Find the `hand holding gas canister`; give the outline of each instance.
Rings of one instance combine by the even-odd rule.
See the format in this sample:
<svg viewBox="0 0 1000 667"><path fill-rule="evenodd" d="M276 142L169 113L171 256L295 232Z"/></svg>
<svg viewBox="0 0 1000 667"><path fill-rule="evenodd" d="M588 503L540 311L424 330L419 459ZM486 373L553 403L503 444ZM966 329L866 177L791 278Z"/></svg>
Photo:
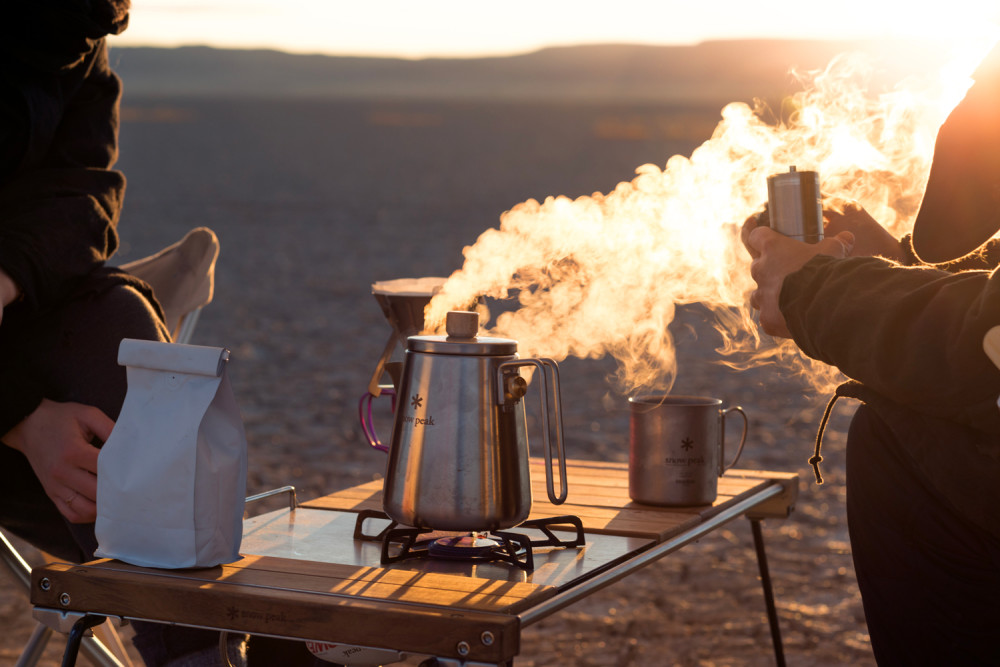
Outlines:
<svg viewBox="0 0 1000 667"><path fill-rule="evenodd" d="M906 256L899 240L894 237L883 227L857 202L828 202L823 211L825 237L834 237L843 232L850 232L855 239L849 257L876 256L900 262L905 261ZM758 226L769 227L766 208L762 213L752 215L745 220L741 232L741 241L753 259L760 255L748 242L749 234Z"/></svg>
<svg viewBox="0 0 1000 667"><path fill-rule="evenodd" d="M747 228L750 224L749 219L744 226L744 240L753 259L751 263L751 276L757 284L757 289L752 292L750 298L751 307L760 310L760 324L764 331L770 335L788 338L792 337L779 307L779 300L782 284L788 275L798 270L816 255L824 254L839 258L845 258L851 254L854 241L852 233L847 230L814 244L804 243L780 234L769 228L758 226Z"/></svg>
<svg viewBox="0 0 1000 667"><path fill-rule="evenodd" d="M905 257L899 241L894 238L857 203L840 200L828 202L828 207L823 209L818 173L814 171L797 171L793 165L788 172L768 177L768 203L764 211L747 219L741 229L741 239L752 258L751 275L758 287L750 295L750 306L760 311L759 322L767 334L782 337L792 337L779 307L779 297L785 277L798 270L817 254L825 254L840 258L855 256L880 256L899 261Z"/></svg>
<svg viewBox="0 0 1000 667"><path fill-rule="evenodd" d="M816 243L824 239L824 225L818 173L814 171L799 171L793 165L788 172L773 175L767 178L768 201L763 211L748 218L744 223L741 233L741 240L753 258L757 257L756 251L748 244L748 235L755 227L768 227L785 236L806 243Z"/></svg>
<svg viewBox="0 0 1000 667"><path fill-rule="evenodd" d="M883 227L857 202L829 198L824 202L820 191L818 171L799 171L793 165L788 172L775 174L767 178L768 201L764 211L745 222L742 238L745 246L750 229L756 226L767 226L788 237L808 243L819 243L826 236L834 236L848 230L854 237L854 244L850 256L878 256L902 262L906 256L899 241Z"/></svg>
<svg viewBox="0 0 1000 667"><path fill-rule="evenodd" d="M850 232L854 237L854 245L848 256L877 256L901 262L905 260L906 256L898 239L894 237L881 225L857 202L830 201L822 211L826 221L824 229L827 236L833 236L845 231Z"/></svg>

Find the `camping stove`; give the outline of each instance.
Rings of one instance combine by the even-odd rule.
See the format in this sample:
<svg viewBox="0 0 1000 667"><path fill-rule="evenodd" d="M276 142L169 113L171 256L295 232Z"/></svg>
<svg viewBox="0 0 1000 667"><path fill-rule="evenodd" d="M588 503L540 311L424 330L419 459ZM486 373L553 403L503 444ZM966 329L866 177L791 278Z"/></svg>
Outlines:
<svg viewBox="0 0 1000 667"><path fill-rule="evenodd" d="M429 529L400 526L383 512L372 510L363 510L357 516L354 534L354 539L381 542L381 564L385 565L411 559L438 559L471 562L504 562L527 572L534 570L533 548L543 547L568 548L583 546L585 541L582 523L579 517L568 515L526 521L518 525L518 529L539 531L546 537L534 540L524 533L504 531L458 533L450 532L446 534ZM389 524L376 535L364 533L364 522L370 519L388 520ZM560 539L553 531L572 527L576 534L570 539Z"/></svg>

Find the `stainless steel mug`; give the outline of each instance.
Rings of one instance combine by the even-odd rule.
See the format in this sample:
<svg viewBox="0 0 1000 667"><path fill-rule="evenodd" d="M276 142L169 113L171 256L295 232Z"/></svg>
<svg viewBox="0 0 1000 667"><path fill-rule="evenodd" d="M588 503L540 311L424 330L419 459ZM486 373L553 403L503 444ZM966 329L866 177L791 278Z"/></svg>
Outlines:
<svg viewBox="0 0 1000 667"><path fill-rule="evenodd" d="M694 506L714 503L718 493L718 477L735 464L741 455L747 434L748 422L745 412L738 406L723 408L721 399L695 396L642 395L629 398L630 415L629 495L637 503L664 506ZM736 453L729 465L725 465L725 417L733 411L743 418L743 428Z"/></svg>

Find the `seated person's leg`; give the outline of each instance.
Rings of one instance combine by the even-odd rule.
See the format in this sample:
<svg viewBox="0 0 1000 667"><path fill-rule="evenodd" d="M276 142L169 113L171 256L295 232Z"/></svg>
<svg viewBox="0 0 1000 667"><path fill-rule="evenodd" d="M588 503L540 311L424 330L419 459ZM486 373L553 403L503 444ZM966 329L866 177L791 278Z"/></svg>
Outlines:
<svg viewBox="0 0 1000 667"><path fill-rule="evenodd" d="M166 341L169 334L151 306L137 290L126 285L114 284L96 292L87 292L60 308L49 308L37 313L24 313L15 308L6 308L0 331L0 363L16 360L23 365L26 359L32 373L40 382L46 399L57 402L75 402L98 407L112 419L117 418L126 390L125 370L116 363L119 340L127 337ZM3 482L0 486L0 522L14 533L58 557L74 560L89 558L96 547L92 524L71 525L47 496L24 455L6 446L0 446L0 468Z"/></svg>
<svg viewBox="0 0 1000 667"><path fill-rule="evenodd" d="M43 380L46 398L58 402L74 402L97 407L112 419L117 419L127 389L126 370L117 363L118 347L123 338L169 341L169 333L141 292L127 285L117 284L108 288L89 292L58 309L50 309L30 317L18 312L17 308L6 309L0 330L0 363L11 355L30 355L33 368ZM60 512L53 500L48 497L25 456L6 445L0 446L0 523L12 532L57 557L73 561L90 560L97 545L93 523L72 524ZM148 665L167 665L175 658L195 653L218 663L217 649L219 636L217 632L135 621L135 644ZM236 636L233 643L240 644L243 638ZM240 664L237 655L233 655L234 664Z"/></svg>

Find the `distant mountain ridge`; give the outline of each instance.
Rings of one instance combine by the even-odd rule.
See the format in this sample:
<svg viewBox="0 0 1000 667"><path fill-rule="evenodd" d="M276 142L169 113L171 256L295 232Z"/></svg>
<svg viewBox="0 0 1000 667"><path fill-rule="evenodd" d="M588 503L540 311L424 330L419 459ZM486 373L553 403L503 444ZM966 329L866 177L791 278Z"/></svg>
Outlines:
<svg viewBox="0 0 1000 667"><path fill-rule="evenodd" d="M196 47L161 48L112 46L111 63L124 80L128 96L216 96L518 100L536 100L700 103L779 97L798 87L789 72L793 68L804 71L822 68L837 54L861 50L872 55L882 83L892 83L907 74L925 70L941 57L933 48L912 49L913 44L899 41L830 41L740 40L706 42L691 46L593 45L547 48L527 54L503 57L406 59L292 54L267 50L236 50ZM902 51L921 55L905 59L898 56Z"/></svg>

